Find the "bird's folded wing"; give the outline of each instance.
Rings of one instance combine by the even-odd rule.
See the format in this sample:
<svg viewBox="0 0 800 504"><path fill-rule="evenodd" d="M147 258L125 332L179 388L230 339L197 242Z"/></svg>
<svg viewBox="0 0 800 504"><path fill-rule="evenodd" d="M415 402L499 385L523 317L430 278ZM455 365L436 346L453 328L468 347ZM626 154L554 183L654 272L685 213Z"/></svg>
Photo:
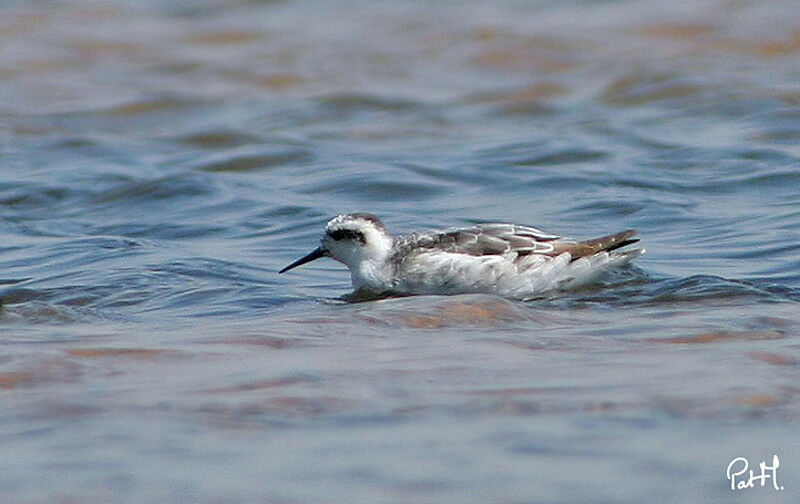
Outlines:
<svg viewBox="0 0 800 504"><path fill-rule="evenodd" d="M397 245L406 253L416 250L440 250L445 252L465 254L474 256L497 255L514 252L520 255L526 255L531 253L548 254L554 250L554 242L560 238L555 235L551 235L534 228L509 224L483 224L472 227L442 231L434 231L417 233L400 238Z"/></svg>

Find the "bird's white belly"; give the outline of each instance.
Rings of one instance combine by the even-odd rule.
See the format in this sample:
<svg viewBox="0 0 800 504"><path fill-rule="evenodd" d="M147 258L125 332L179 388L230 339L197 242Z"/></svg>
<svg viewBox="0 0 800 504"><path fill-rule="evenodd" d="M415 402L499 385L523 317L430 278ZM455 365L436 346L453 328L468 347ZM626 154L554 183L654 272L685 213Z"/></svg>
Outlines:
<svg viewBox="0 0 800 504"><path fill-rule="evenodd" d="M516 254L485 256L475 256L436 251L417 254L404 262L395 274L392 290L399 293L416 294L494 293L505 297L520 298L531 297L550 290L577 287L593 281L610 267L630 261L632 256L602 253L572 261L568 252L555 257L533 254L516 261Z"/></svg>

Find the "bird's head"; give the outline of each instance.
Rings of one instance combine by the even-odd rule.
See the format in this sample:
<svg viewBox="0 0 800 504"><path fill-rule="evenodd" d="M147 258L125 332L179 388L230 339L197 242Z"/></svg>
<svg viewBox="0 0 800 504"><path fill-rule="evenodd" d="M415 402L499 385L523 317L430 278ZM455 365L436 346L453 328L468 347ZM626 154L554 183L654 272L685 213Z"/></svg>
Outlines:
<svg viewBox="0 0 800 504"><path fill-rule="evenodd" d="M330 257L344 264L352 269L364 261L383 261L388 255L393 241L382 222L374 215L365 213L341 214L330 220L327 224L319 247L307 255L291 264L280 271L282 273L293 268L322 257Z"/></svg>

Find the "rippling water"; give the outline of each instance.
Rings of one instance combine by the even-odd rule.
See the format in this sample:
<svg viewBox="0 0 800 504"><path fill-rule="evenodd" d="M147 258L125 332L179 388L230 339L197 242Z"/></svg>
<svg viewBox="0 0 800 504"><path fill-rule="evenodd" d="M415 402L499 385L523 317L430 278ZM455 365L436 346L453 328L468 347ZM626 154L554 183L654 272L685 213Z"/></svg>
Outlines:
<svg viewBox="0 0 800 504"><path fill-rule="evenodd" d="M11 2L0 7L0 398L0 496L4 502L789 502L800 497L800 391L797 380L800 369L800 32L795 1L623 1L460 3L251 2L230 0L102 2L82 0L67 4ZM493 221L519 222L578 239L635 227L649 253L596 286L527 303L486 296L416 297L352 304L340 301L351 285L344 267L323 260L278 277L276 271L312 248L329 217L354 210L376 212L393 232ZM767 487L731 492L724 470L736 456L768 461L781 456L780 492Z"/></svg>

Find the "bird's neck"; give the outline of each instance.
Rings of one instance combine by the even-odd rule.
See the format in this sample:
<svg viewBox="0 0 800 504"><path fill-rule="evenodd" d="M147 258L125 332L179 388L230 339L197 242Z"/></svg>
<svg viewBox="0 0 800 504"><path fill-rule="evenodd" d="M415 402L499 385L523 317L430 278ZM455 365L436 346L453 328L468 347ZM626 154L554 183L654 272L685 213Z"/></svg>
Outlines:
<svg viewBox="0 0 800 504"><path fill-rule="evenodd" d="M386 237L385 243L381 243L372 249L369 257L350 267L351 277L354 289L359 290L365 289L377 292L382 292L391 290L394 273L394 267L390 260L392 249L393 241L390 237Z"/></svg>

